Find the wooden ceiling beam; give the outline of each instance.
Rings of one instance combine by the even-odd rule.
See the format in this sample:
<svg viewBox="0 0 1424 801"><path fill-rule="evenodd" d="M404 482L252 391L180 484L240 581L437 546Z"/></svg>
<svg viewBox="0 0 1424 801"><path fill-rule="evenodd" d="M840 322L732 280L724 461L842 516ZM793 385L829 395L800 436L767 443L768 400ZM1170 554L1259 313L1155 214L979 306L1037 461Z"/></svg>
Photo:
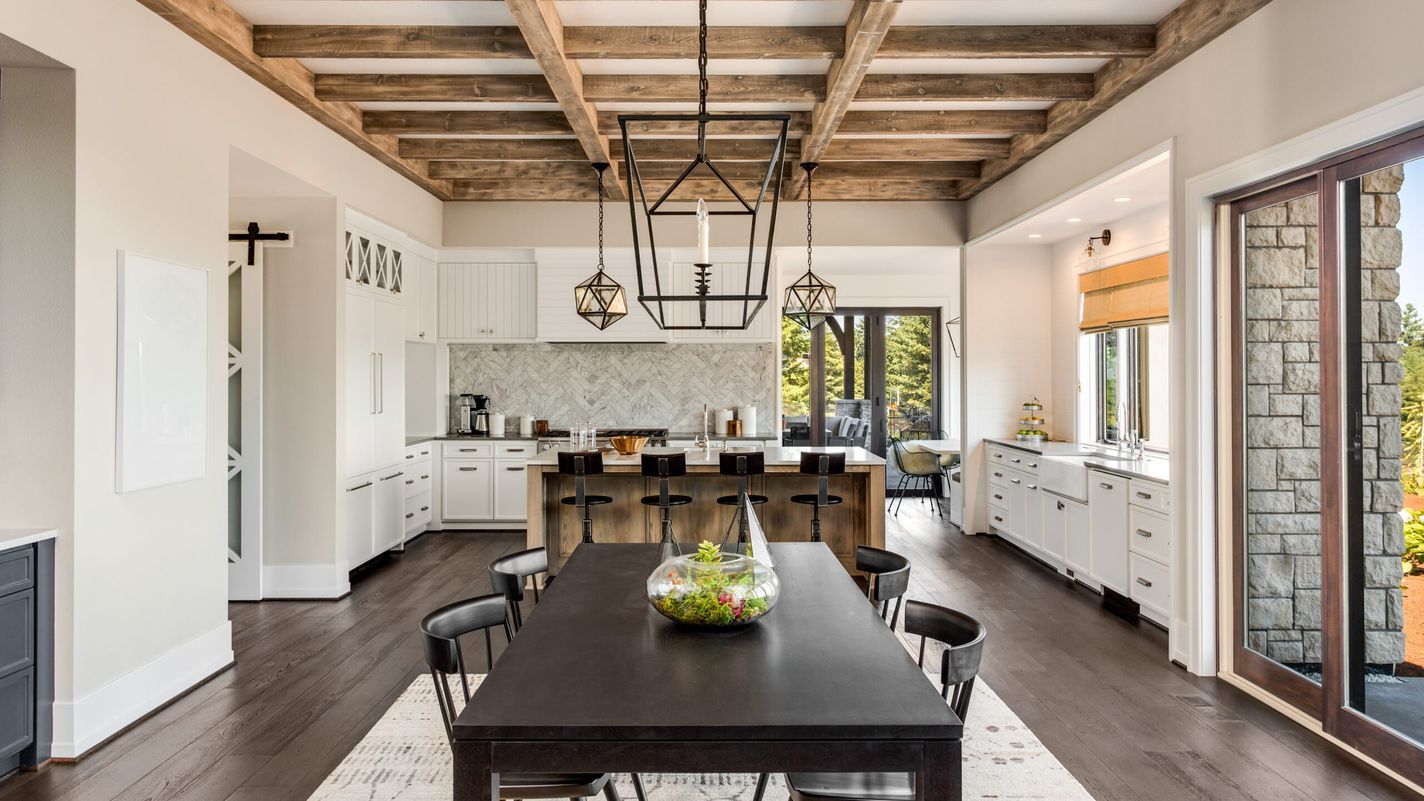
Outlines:
<svg viewBox="0 0 1424 801"><path fill-rule="evenodd" d="M527 59L533 57L520 30L514 26L346 25L259 25L253 27L253 48L260 57L313 58L514 58Z"/></svg>
<svg viewBox="0 0 1424 801"><path fill-rule="evenodd" d="M990 110L948 111L850 111L845 114L839 126L839 132L844 134L857 133L915 135L936 135L951 134L974 135L1008 135L1028 133L1041 133L1047 129L1047 115L1045 111ZM808 159L803 147L803 161Z"/></svg>
<svg viewBox="0 0 1424 801"><path fill-rule="evenodd" d="M478 161L587 161L587 156L576 139L466 139L444 138L401 138L399 142L399 152L403 157L412 159L471 160Z"/></svg>
<svg viewBox="0 0 1424 801"><path fill-rule="evenodd" d="M1155 34L1156 50L1144 58L1117 58L1100 68L1095 78L1096 91L1090 99L1058 102L1048 111L1045 131L1013 137L1008 156L986 161L982 178L965 186L965 197L972 197L1073 133L1138 89L1269 3L1271 0L1186 0L1157 24Z"/></svg>
<svg viewBox="0 0 1424 801"><path fill-rule="evenodd" d="M773 139L708 139L707 144L708 157L719 162L766 162L771 156ZM638 139L634 146L635 154L639 163L670 162L688 162L697 151L696 139ZM613 157L621 162L624 158L623 144L620 138L610 142ZM787 159L794 159L799 152L799 143L794 140L787 140Z"/></svg>
<svg viewBox="0 0 1424 801"><path fill-rule="evenodd" d="M586 180L596 186L596 173L586 158L576 161L453 161L439 160L430 162L430 173L441 178L463 180L550 180L578 182Z"/></svg>
<svg viewBox="0 0 1424 801"><path fill-rule="evenodd" d="M893 201L953 200L959 197L962 181L954 180L817 180L817 201L860 200ZM592 201L596 199L596 184L541 180L456 180L453 187L454 199L474 201ZM673 199L687 201L703 198L715 202L732 199L723 186L705 182L685 182ZM756 195L757 186L738 183L738 190L748 200ZM659 189L667 184L647 188L651 199L655 188Z"/></svg>
<svg viewBox="0 0 1424 801"><path fill-rule="evenodd" d="M607 135L600 130L597 110L583 97L583 76L580 67L566 53L566 32L553 0L506 0L506 4L513 15L527 45L540 67L566 118L566 123L582 146L591 163L612 164ZM615 199L624 198L615 179L609 185L609 196ZM617 178L616 167L612 177Z"/></svg>
<svg viewBox="0 0 1424 801"><path fill-rule="evenodd" d="M1051 101L1092 97L1095 81L1093 73L1016 73L1011 74L869 74L865 76L855 97L856 101L993 101L1008 100L1031 101Z"/></svg>
<svg viewBox="0 0 1424 801"><path fill-rule="evenodd" d="M843 58L833 61L827 73L825 100L815 106L808 133L802 138L800 163L817 163L841 125L844 118L901 5L900 0L856 0L845 28L845 53ZM796 170L784 188L784 197L797 198L805 188L806 178L804 171Z"/></svg>
<svg viewBox="0 0 1424 801"><path fill-rule="evenodd" d="M789 75L709 75L709 102L816 102L824 93L825 81L822 75L793 74ZM585 96L589 101L618 103L639 102L690 102L698 99L698 78L694 75L632 75L586 74L583 82Z"/></svg>
<svg viewBox="0 0 1424 801"><path fill-rule="evenodd" d="M840 57L844 46L843 29L835 26L713 26L708 28L708 55L714 59L827 59ZM571 26L565 29L565 47L569 57L584 59L696 59L698 55L698 27L652 26L581 27Z"/></svg>
<svg viewBox="0 0 1424 801"><path fill-rule="evenodd" d="M398 141L394 137L377 135L363 129L361 109L349 103L322 99L316 94L313 74L297 60L285 58L264 58L255 50L253 28L239 13L222 0L139 0L147 7L336 133L440 199L450 198L451 187L448 182L430 178L424 163L408 161L398 153Z"/></svg>
<svg viewBox="0 0 1424 801"><path fill-rule="evenodd" d="M833 141L821 158L821 163L844 161L974 161L1007 156L1010 148L1008 139L979 139L841 138Z"/></svg>
<svg viewBox="0 0 1424 801"><path fill-rule="evenodd" d="M362 113L365 129L373 133L396 134L545 135L568 135L571 131L567 117L559 111L453 111L412 110L408 111L367 111Z"/></svg>
<svg viewBox="0 0 1424 801"><path fill-rule="evenodd" d="M362 102L367 101L437 102L475 101L496 102L552 102L557 99L543 75L504 75L348 74L315 74L316 95L323 100Z"/></svg>
<svg viewBox="0 0 1424 801"><path fill-rule="evenodd" d="M774 137L779 129L779 123L754 121L750 122L733 121L729 122L713 122L708 125L708 137L723 136L755 136ZM685 135L691 136L696 134L696 124L692 122L655 121L630 123L630 135L637 138ZM619 112L598 112L599 129L607 135L621 138L621 131L618 120ZM790 135L797 136L805 134L810 116L805 112L791 112L788 130Z"/></svg>

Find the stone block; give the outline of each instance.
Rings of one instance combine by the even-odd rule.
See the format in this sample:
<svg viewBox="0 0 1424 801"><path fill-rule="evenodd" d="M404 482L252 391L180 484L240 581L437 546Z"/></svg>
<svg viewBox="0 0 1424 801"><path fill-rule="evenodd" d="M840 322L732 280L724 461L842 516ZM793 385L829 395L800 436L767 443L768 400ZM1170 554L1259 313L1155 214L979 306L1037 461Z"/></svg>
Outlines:
<svg viewBox="0 0 1424 801"><path fill-rule="evenodd" d="M1320 445L1320 426L1306 426L1303 430L1303 439L1302 443L1304 447L1313 448L1318 448Z"/></svg>
<svg viewBox="0 0 1424 801"><path fill-rule="evenodd" d="M1403 606L1403 595L1401 589L1384 590L1386 618L1383 628L1393 631L1403 630L1405 625Z"/></svg>
<svg viewBox="0 0 1424 801"><path fill-rule="evenodd" d="M1360 197L1360 212L1359 225L1363 227L1372 226L1376 224L1377 205L1376 196L1369 194L1362 194Z"/></svg>
<svg viewBox="0 0 1424 801"><path fill-rule="evenodd" d="M1293 614L1291 598L1248 598L1247 621L1248 628L1261 630L1282 629L1292 629L1292 620Z"/></svg>
<svg viewBox="0 0 1424 801"><path fill-rule="evenodd" d="M1308 259L1306 268L1303 275L1303 282L1305 286L1314 288L1319 286L1318 269L1315 268L1313 259Z"/></svg>
<svg viewBox="0 0 1424 801"><path fill-rule="evenodd" d="M1402 261L1403 245L1402 233L1398 228L1390 227L1362 228L1360 240L1360 251L1361 267L1365 269L1387 269L1399 267ZM1288 265L1272 256L1269 264L1262 264L1262 270L1274 280L1282 280L1287 273ZM1284 249L1262 248L1263 253ZM1301 270L1305 270L1304 257L1302 253ZM1270 284L1281 287L1287 284Z"/></svg>
<svg viewBox="0 0 1424 801"><path fill-rule="evenodd" d="M1401 203L1398 195L1390 194L1388 195L1366 195L1362 197L1372 198L1374 215L1372 223L1367 223L1362 220L1362 225L1374 224L1380 226L1392 227L1397 225L1401 218ZM1364 207L1362 202L1362 217Z"/></svg>
<svg viewBox="0 0 1424 801"><path fill-rule="evenodd" d="M1360 304L1359 310L1360 316L1360 326L1361 338L1365 341L1375 342L1380 341L1379 330L1379 314L1376 304L1372 302L1365 302Z"/></svg>
<svg viewBox="0 0 1424 801"><path fill-rule="evenodd" d="M1290 597L1294 590L1294 558L1286 555L1249 555L1248 559L1247 572L1247 589L1249 598L1279 598Z"/></svg>
<svg viewBox="0 0 1424 801"><path fill-rule="evenodd" d="M1319 290L1301 286L1295 286L1293 287L1283 287L1280 289L1283 300L1318 300L1319 296Z"/></svg>
<svg viewBox="0 0 1424 801"><path fill-rule="evenodd" d="M1252 555L1259 554L1278 554L1282 552L1282 539L1280 535L1268 534L1247 534L1247 553Z"/></svg>
<svg viewBox="0 0 1424 801"><path fill-rule="evenodd" d="M1401 560L1394 556L1368 556L1364 558L1365 587L1369 589L1395 589L1399 587L1402 581L1403 574Z"/></svg>
<svg viewBox="0 0 1424 801"><path fill-rule="evenodd" d="M1361 187L1362 192L1372 194L1391 194L1399 192L1403 185L1404 179L1404 169L1402 164L1380 169L1362 176Z"/></svg>
<svg viewBox="0 0 1424 801"><path fill-rule="evenodd" d="M1320 542L1318 516L1308 515L1297 515L1315 522L1314 529L1308 533L1286 534L1282 536L1282 548L1286 553L1299 556L1318 556L1320 552Z"/></svg>
<svg viewBox="0 0 1424 801"><path fill-rule="evenodd" d="M1246 390L1246 415L1251 416L1266 416L1271 414L1271 396L1270 387L1266 385L1247 385Z"/></svg>
<svg viewBox="0 0 1424 801"><path fill-rule="evenodd" d="M1248 496L1247 512L1256 513L1290 513L1296 511L1295 502L1295 493L1288 491L1249 491Z"/></svg>
<svg viewBox="0 0 1424 801"><path fill-rule="evenodd" d="M1402 397L1399 385L1379 384L1367 386L1366 397L1367 395L1366 414L1378 416L1398 416L1402 407Z"/></svg>
<svg viewBox="0 0 1424 801"><path fill-rule="evenodd" d="M1318 229L1314 226L1305 229L1306 243L1306 256L1307 268L1312 270L1317 269L1319 251L1318 244L1319 240Z"/></svg>
<svg viewBox="0 0 1424 801"><path fill-rule="evenodd" d="M1365 631L1365 658L1367 663L1381 665L1390 665L1405 661L1405 638L1403 632L1385 631Z"/></svg>
<svg viewBox="0 0 1424 801"><path fill-rule="evenodd" d="M1287 224L1288 220L1287 210L1284 204L1276 205L1257 209L1245 214L1247 227L1264 226L1279 226Z"/></svg>
<svg viewBox="0 0 1424 801"><path fill-rule="evenodd" d="M1402 436L1399 416L1388 416L1378 418L1377 427L1377 442L1375 447L1379 456L1383 458L1399 458L1402 453Z"/></svg>
<svg viewBox="0 0 1424 801"><path fill-rule="evenodd" d="M1366 552L1402 557L1405 551L1404 528L1404 521L1400 514L1370 515L1380 521L1381 540L1375 550Z"/></svg>
<svg viewBox="0 0 1424 801"><path fill-rule="evenodd" d="M1312 589L1296 589L1294 597L1294 625L1298 628L1305 630L1319 630L1321 623L1321 595L1320 590Z"/></svg>
<svg viewBox="0 0 1424 801"><path fill-rule="evenodd" d="M1396 341L1377 341L1373 343L1372 354L1370 360L1381 362L1399 362L1402 358L1402 346Z"/></svg>
<svg viewBox="0 0 1424 801"><path fill-rule="evenodd" d="M1363 616L1365 629L1370 630L1386 629L1387 625L1387 599L1385 590L1364 590L1363 595Z"/></svg>
<svg viewBox="0 0 1424 801"><path fill-rule="evenodd" d="M1246 284L1247 288L1270 287L1297 287L1303 285L1306 266L1306 252L1303 248L1259 247L1246 249Z"/></svg>
<svg viewBox="0 0 1424 801"><path fill-rule="evenodd" d="M1367 300L1394 301L1398 298L1400 290L1400 276L1397 270L1382 269L1366 271L1361 276L1369 275L1369 293L1364 292L1365 287L1362 286L1362 297Z"/></svg>
<svg viewBox="0 0 1424 801"><path fill-rule="evenodd" d="M1302 420L1305 425L1320 425L1320 400L1318 396L1307 396L1303 398L1302 411Z"/></svg>
<svg viewBox="0 0 1424 801"><path fill-rule="evenodd" d="M1278 227L1248 225L1246 229L1246 243L1248 247L1275 247L1278 243Z"/></svg>
<svg viewBox="0 0 1424 801"><path fill-rule="evenodd" d="M1320 481L1296 481L1293 499L1294 511L1307 512L1320 512Z"/></svg>
<svg viewBox="0 0 1424 801"><path fill-rule="evenodd" d="M1268 640L1264 631L1248 631L1247 643L1247 647L1258 653L1264 653L1268 645Z"/></svg>
<svg viewBox="0 0 1424 801"><path fill-rule="evenodd" d="M1248 384L1278 384L1282 382L1284 373L1283 347L1280 343L1270 342L1246 343L1246 379Z"/></svg>
<svg viewBox="0 0 1424 801"><path fill-rule="evenodd" d="M1248 319L1262 319L1273 320L1282 318L1282 298L1280 289L1270 288L1256 288L1246 290L1246 315Z"/></svg>
<svg viewBox="0 0 1424 801"><path fill-rule="evenodd" d="M1248 489L1259 489L1272 490L1277 488L1276 470L1277 466L1277 458L1274 450L1264 448L1248 449L1247 460L1247 483Z"/></svg>
<svg viewBox="0 0 1424 801"><path fill-rule="evenodd" d="M1304 662L1322 662L1322 636L1320 632L1314 632L1308 631L1302 633L1303 659Z"/></svg>
<svg viewBox="0 0 1424 801"><path fill-rule="evenodd" d="M1371 494L1371 502L1367 508L1374 512L1391 513L1396 513L1404 508L1404 496L1402 484L1397 480L1378 480L1370 482Z"/></svg>
<svg viewBox="0 0 1424 801"><path fill-rule="evenodd" d="M1365 449L1373 449L1377 447L1379 434L1377 426L1368 424L1362 427L1362 444ZM1377 418L1369 417L1368 420L1373 420Z"/></svg>
<svg viewBox="0 0 1424 801"><path fill-rule="evenodd" d="M1299 589L1320 589L1321 585L1320 560L1301 558L1294 561L1294 585Z"/></svg>
<svg viewBox="0 0 1424 801"><path fill-rule="evenodd" d="M1247 447L1262 448L1300 447L1303 440L1303 427L1300 419L1284 417L1263 417L1248 419L1247 430Z"/></svg>
<svg viewBox="0 0 1424 801"><path fill-rule="evenodd" d="M1384 363L1378 363L1381 367L1381 382L1395 384L1401 383L1404 377L1404 370L1403 365L1397 362L1388 362Z"/></svg>
<svg viewBox="0 0 1424 801"><path fill-rule="evenodd" d="M1278 318L1289 320L1318 320L1318 301L1310 300L1283 301Z"/></svg>
<svg viewBox="0 0 1424 801"><path fill-rule="evenodd" d="M1307 243L1306 240L1306 228L1297 226L1277 228L1277 241L1279 245L1290 247L1305 247Z"/></svg>
<svg viewBox="0 0 1424 801"><path fill-rule="evenodd" d="M1301 362L1316 361L1311 356L1309 343L1288 342L1283 344L1283 357L1286 362Z"/></svg>
<svg viewBox="0 0 1424 801"><path fill-rule="evenodd" d="M1396 458L1385 458L1381 457L1377 459L1377 479L1385 481L1399 481L1402 477L1402 466L1400 460Z"/></svg>
<svg viewBox="0 0 1424 801"><path fill-rule="evenodd" d="M1270 659L1283 664L1301 664L1304 660L1303 643L1298 641L1274 642L1268 643L1266 654Z"/></svg>
<svg viewBox="0 0 1424 801"><path fill-rule="evenodd" d="M1278 456L1276 476L1280 480L1318 480L1320 476L1320 456L1318 450L1307 448L1282 448L1277 451ZM1284 420L1296 421L1292 418L1278 418Z"/></svg>
<svg viewBox="0 0 1424 801"><path fill-rule="evenodd" d="M1382 365L1377 362L1362 364L1364 381L1367 383L1383 383L1382 378Z"/></svg>
<svg viewBox="0 0 1424 801"><path fill-rule="evenodd" d="M1314 226L1319 223L1317 196L1313 193L1287 202L1286 206L1289 225Z"/></svg>
<svg viewBox="0 0 1424 801"><path fill-rule="evenodd" d="M1268 322L1271 341L1280 342L1319 342L1319 323L1312 321L1283 321Z"/></svg>
<svg viewBox="0 0 1424 801"><path fill-rule="evenodd" d="M1283 388L1286 392L1315 393L1319 392L1319 364L1305 362L1283 364L1283 377L1281 381Z"/></svg>
<svg viewBox="0 0 1424 801"><path fill-rule="evenodd" d="M1364 554L1376 554L1383 553L1380 549L1384 538L1383 525L1386 516L1368 513L1363 516L1362 525L1362 530L1364 537Z"/></svg>
<svg viewBox="0 0 1424 801"><path fill-rule="evenodd" d="M1386 341L1394 341L1399 339L1402 331L1402 313L1399 304L1391 300L1378 302L1379 328L1379 339Z"/></svg>
<svg viewBox="0 0 1424 801"><path fill-rule="evenodd" d="M1299 417L1302 413L1304 396L1296 394L1271 394L1269 398L1268 410L1270 415ZM1250 390L1257 387L1248 387L1248 395Z"/></svg>

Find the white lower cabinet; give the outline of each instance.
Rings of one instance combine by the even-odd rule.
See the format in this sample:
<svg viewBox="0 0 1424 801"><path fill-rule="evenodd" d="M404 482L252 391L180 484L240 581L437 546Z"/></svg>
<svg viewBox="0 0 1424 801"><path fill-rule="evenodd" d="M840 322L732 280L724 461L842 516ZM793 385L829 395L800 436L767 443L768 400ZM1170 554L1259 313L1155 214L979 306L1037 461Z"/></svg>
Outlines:
<svg viewBox="0 0 1424 801"><path fill-rule="evenodd" d="M1125 596L1130 592L1128 561L1127 479L1092 469L1089 473L1089 512L1091 536L1090 561L1090 572L1101 585Z"/></svg>
<svg viewBox="0 0 1424 801"><path fill-rule="evenodd" d="M1088 565L1088 513L1085 505L1077 501L1055 495L1046 491L1040 491L1040 505L1043 521L1043 551L1055 564L1066 568L1076 574L1081 572L1086 576Z"/></svg>
<svg viewBox="0 0 1424 801"><path fill-rule="evenodd" d="M478 460L448 459L443 462L442 477L443 490L442 497L442 519L456 521L475 521L493 518L493 460L486 459Z"/></svg>
<svg viewBox="0 0 1424 801"><path fill-rule="evenodd" d="M371 558L373 553L373 523L374 481L366 475L348 481L343 497L345 556L348 569L355 568Z"/></svg>
<svg viewBox="0 0 1424 801"><path fill-rule="evenodd" d="M531 440L501 440L475 442L460 440L443 443L441 467L441 520L458 524L522 523L527 520L527 460L537 454L537 443Z"/></svg>
<svg viewBox="0 0 1424 801"><path fill-rule="evenodd" d="M406 533L403 519L404 499L402 478L404 473L401 465L397 465L349 478L344 489L342 501L345 519L344 546L348 570L358 567L376 556L402 544Z"/></svg>
<svg viewBox="0 0 1424 801"><path fill-rule="evenodd" d="M526 520L528 491L527 486L527 469L523 462L501 460L495 462L494 495L494 516L501 520Z"/></svg>
<svg viewBox="0 0 1424 801"><path fill-rule="evenodd" d="M404 539L404 487L403 483L404 471L398 466L386 471L379 471L376 475L372 517L373 523L373 556L400 545Z"/></svg>

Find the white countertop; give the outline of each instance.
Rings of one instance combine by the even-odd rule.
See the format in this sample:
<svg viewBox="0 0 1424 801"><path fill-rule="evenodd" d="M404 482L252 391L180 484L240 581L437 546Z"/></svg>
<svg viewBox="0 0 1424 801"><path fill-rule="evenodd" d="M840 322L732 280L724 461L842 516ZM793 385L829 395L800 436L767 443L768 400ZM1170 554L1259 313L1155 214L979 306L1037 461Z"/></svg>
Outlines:
<svg viewBox="0 0 1424 801"><path fill-rule="evenodd" d="M5 550L55 538L58 531L51 529L8 529L0 528L0 550Z"/></svg>
<svg viewBox="0 0 1424 801"><path fill-rule="evenodd" d="M1140 459L1122 457L1122 453L1117 448L1065 442L1026 443L1011 439L986 439L989 443L1034 453L1050 459L1072 457L1081 458L1086 468L1104 471L1128 478L1140 478L1163 484L1170 484L1170 459L1166 456L1150 454Z"/></svg>
<svg viewBox="0 0 1424 801"><path fill-rule="evenodd" d="M749 448L740 450L765 450L765 466L799 466L801 452L845 452L847 467L864 466L883 466L886 460L860 447L837 447L815 448L789 447L770 447L765 449ZM645 448L641 453L652 453L672 451L686 453L688 466L718 467L721 450L715 449L708 455L701 449L677 449ZM603 462L605 466L637 466L641 464L641 454L622 455L606 448L603 452ZM558 467L557 449L549 449L528 460L527 465L534 467L548 466Z"/></svg>

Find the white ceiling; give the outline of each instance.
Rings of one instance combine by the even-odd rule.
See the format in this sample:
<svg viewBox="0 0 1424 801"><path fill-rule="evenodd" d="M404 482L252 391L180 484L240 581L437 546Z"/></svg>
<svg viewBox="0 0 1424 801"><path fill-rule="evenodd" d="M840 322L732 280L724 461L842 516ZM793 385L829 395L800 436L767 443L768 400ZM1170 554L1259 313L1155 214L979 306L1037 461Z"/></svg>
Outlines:
<svg viewBox="0 0 1424 801"><path fill-rule="evenodd" d="M1163 154L1136 167L1109 179L1026 219L995 235L990 242L995 245L1054 244L1067 239L1095 235L1116 221L1167 204L1171 183L1169 154ZM1079 218L1080 222L1067 222L1072 218ZM1120 203L1117 198L1129 198Z"/></svg>

